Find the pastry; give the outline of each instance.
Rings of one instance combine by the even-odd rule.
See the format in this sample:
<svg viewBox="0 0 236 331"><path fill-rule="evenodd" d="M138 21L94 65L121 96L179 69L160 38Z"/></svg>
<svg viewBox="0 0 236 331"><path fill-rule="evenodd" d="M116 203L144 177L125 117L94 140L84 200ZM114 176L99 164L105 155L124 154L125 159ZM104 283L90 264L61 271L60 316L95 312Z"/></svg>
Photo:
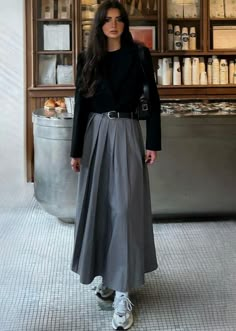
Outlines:
<svg viewBox="0 0 236 331"><path fill-rule="evenodd" d="M64 98L61 98L57 99L55 103L56 103L56 105L55 110L60 113L62 112L66 112L66 107L65 100Z"/></svg>
<svg viewBox="0 0 236 331"><path fill-rule="evenodd" d="M64 98L60 98L55 101L56 105L56 107L66 108L65 99Z"/></svg>
<svg viewBox="0 0 236 331"><path fill-rule="evenodd" d="M53 98L49 98L49 99L45 101L44 105L44 109L50 110L54 110L56 106L56 103L54 99Z"/></svg>

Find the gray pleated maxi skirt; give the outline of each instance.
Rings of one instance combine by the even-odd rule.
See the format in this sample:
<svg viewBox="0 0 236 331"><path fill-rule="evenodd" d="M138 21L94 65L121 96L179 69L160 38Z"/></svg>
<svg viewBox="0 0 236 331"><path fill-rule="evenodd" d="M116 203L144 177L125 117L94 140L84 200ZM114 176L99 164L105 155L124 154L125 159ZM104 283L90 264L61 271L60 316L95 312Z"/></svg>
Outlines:
<svg viewBox="0 0 236 331"><path fill-rule="evenodd" d="M75 224L75 242L72 263L72 270L80 275L80 282L84 284L90 284L96 276L102 276L104 284L109 288L120 291L128 291L144 284L144 274L156 269L157 265L153 235L150 193L147 167L144 161L144 147L140 125L137 120L124 118L120 119L110 119L104 114L97 114L91 113L85 136L77 199L77 206Z"/></svg>

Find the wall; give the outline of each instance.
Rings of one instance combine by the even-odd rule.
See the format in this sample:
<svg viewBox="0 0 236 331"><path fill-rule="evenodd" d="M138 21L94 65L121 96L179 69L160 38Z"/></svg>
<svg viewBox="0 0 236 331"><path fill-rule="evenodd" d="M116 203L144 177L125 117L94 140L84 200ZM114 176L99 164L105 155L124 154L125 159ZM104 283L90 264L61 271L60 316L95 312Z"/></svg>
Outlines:
<svg viewBox="0 0 236 331"><path fill-rule="evenodd" d="M26 151L25 127L26 123L25 118L25 86L24 81L25 77L24 56L24 0L10 0L6 1L0 0L1 4L0 17L0 100L1 104L0 117L0 206L12 204L16 205L24 201L25 194L32 190L32 184L26 184L26 159L25 155Z"/></svg>

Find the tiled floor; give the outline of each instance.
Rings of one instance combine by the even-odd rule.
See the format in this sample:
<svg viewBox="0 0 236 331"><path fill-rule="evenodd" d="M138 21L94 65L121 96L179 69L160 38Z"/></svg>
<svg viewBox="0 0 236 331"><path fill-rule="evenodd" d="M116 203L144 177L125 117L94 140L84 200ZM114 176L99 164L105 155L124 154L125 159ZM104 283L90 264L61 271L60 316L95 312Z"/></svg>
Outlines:
<svg viewBox="0 0 236 331"><path fill-rule="evenodd" d="M69 270L73 244L73 225L62 223L52 216L43 211L33 197L30 197L16 207L0 207L0 331L79 331L112 330L111 325L112 312L107 306L104 310L97 304L94 294L94 286L98 283L98 278L89 286L80 285L78 276ZM133 292L131 298L134 304L134 313L135 323L131 330L148 331L236 331L236 225L234 220L230 221L206 222L183 222L154 224L155 240L159 265L159 269L147 275L145 287Z"/></svg>

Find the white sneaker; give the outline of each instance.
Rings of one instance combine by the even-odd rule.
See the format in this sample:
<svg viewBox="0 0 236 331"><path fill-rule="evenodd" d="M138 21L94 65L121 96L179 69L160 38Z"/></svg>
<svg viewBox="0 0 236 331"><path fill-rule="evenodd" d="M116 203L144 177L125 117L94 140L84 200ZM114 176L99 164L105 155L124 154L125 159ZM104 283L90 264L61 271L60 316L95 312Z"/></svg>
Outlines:
<svg viewBox="0 0 236 331"><path fill-rule="evenodd" d="M118 330L125 330L129 329L132 326L133 322L132 308L133 304L132 303L128 297L124 295L114 299L114 301L113 306L115 310L113 315L112 324L113 329Z"/></svg>
<svg viewBox="0 0 236 331"><path fill-rule="evenodd" d="M103 285L103 283L100 283L97 287L95 291L95 293L100 299L105 300L111 300L113 297L113 295L115 291Z"/></svg>

